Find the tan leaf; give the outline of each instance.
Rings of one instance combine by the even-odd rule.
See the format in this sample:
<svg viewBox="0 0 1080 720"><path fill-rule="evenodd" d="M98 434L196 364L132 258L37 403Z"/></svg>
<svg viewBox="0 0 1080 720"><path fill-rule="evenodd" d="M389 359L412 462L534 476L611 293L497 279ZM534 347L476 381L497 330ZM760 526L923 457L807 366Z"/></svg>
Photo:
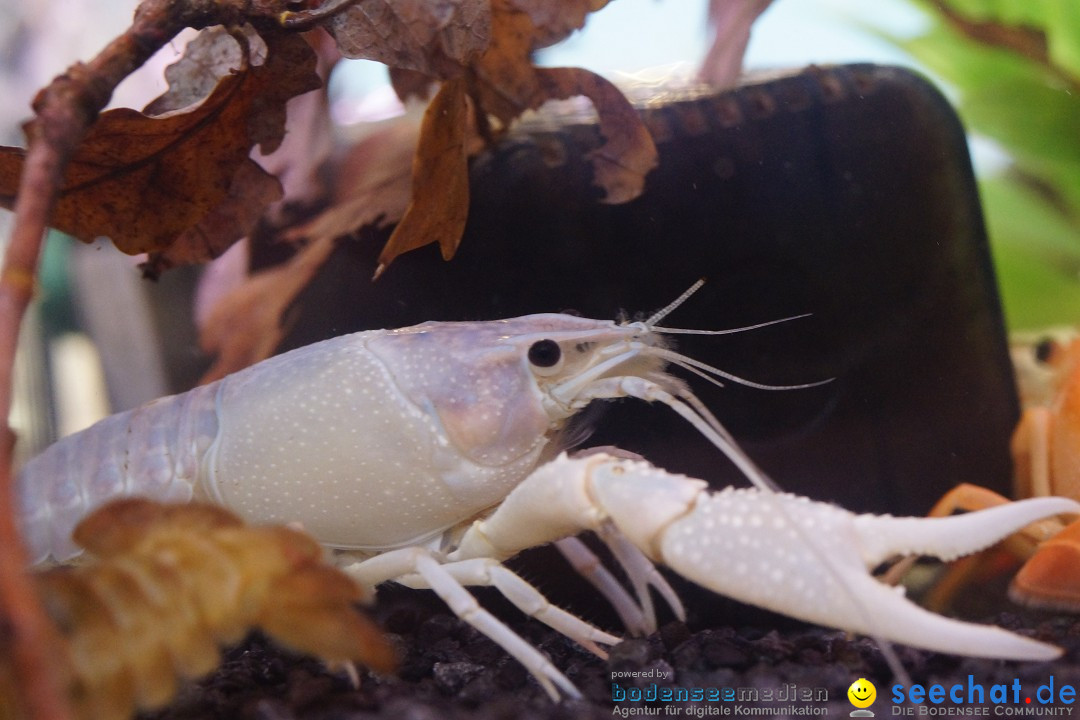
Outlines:
<svg viewBox="0 0 1080 720"><path fill-rule="evenodd" d="M81 564L37 573L32 579L51 623L52 657L79 718L128 718L138 710L157 710L171 699L180 685L214 669L222 661L217 647L234 643L255 628L261 628L276 641L332 665L354 659L382 672L392 672L397 664L395 650L372 621L357 611L356 604L368 598L363 586L325 561L323 549L313 537L281 525L248 526L226 509L202 503L162 504L136 497L117 499L93 512L73 532L89 551Z"/></svg>
<svg viewBox="0 0 1080 720"><path fill-rule="evenodd" d="M312 206L327 195L328 187L322 169L330 158L336 144L334 127L330 117L328 94L325 87L320 90L295 96L286 103L286 132L282 141L274 152L257 158L260 165L282 183L286 204L296 203ZM317 58L316 71L320 77L328 77L336 64L341 58L333 39L319 28L302 34L315 51ZM279 224L283 219L278 212L267 216L272 223ZM272 209L277 212L282 209L279 204Z"/></svg>
<svg viewBox="0 0 1080 720"><path fill-rule="evenodd" d="M639 195L646 175L656 164L657 154L650 135L628 102L612 84L589 72L572 69L540 70L530 62L533 50L556 41L583 25L588 13L605 6L608 0L400 0L362 0L327 23L344 54L377 59L391 66L391 78L400 97L417 94L438 77L445 81L426 112L413 167L412 200L379 257L376 278L397 255L436 241L445 259L453 257L464 229L468 210L469 116L465 90L473 99L481 122L499 132L526 110L535 109L548 100L584 95L596 106L605 144L591 155L598 185L605 190L605 202L625 202ZM301 231L319 239L333 232L340 235L356 231L361 223L392 222L395 214L379 212L381 206L370 206L370 192L366 191L336 202L334 206Z"/></svg>
<svg viewBox="0 0 1080 720"><path fill-rule="evenodd" d="M436 79L429 75L417 71L400 68L390 68L389 73L391 84L400 100L404 103L408 101L413 97L422 100L429 98L433 88L437 83Z"/></svg>
<svg viewBox="0 0 1080 720"><path fill-rule="evenodd" d="M529 14L516 7L511 0L492 0L492 40L490 46L473 65L474 82L469 91L478 103L478 112L492 115L505 125L525 111L539 107L545 99L541 93L531 60L532 40L535 27Z"/></svg>
<svg viewBox="0 0 1080 720"><path fill-rule="evenodd" d="M226 295L212 310L201 332L200 344L207 353L217 355L216 361L201 379L202 383L211 382L270 356L280 343L287 329L282 319L286 310L329 257L336 244L335 237L324 236L306 246L288 262L255 274Z"/></svg>
<svg viewBox="0 0 1080 720"><path fill-rule="evenodd" d="M222 79L208 98L190 110L154 117L124 108L103 113L87 134L68 167L51 225L85 241L108 235L120 249L131 254L163 251L223 202L235 202L238 196L232 189L235 175L247 162L253 144L261 143L263 148L275 148L284 133L284 102L291 96L318 85L310 50L299 37L278 33L269 37L267 62ZM9 148L0 153L0 203L11 206L24 151ZM302 61L306 52L311 62Z"/></svg>
<svg viewBox="0 0 1080 720"><path fill-rule="evenodd" d="M351 149L339 168L334 182L335 190L330 207L305 225L293 229L285 236L286 240L296 241L305 238L315 241L338 238L353 233L366 226L384 226L396 222L402 217L410 200L412 167L421 125L409 114L396 120L385 128L369 136Z"/></svg>
<svg viewBox="0 0 1080 720"><path fill-rule="evenodd" d="M469 184L466 146L467 106L464 79L456 79L445 82L428 107L424 116L412 172L412 197L404 215L381 252L376 277L399 255L430 243L438 243L444 259L449 260L455 253L464 230L469 204Z"/></svg>
<svg viewBox="0 0 1080 720"><path fill-rule="evenodd" d="M263 154L272 153L279 147L285 135L286 115L286 103L291 98L321 87L322 81L316 72L317 56L303 36L286 32L276 32L265 37L268 48L268 55L265 63L258 68L260 84L251 101L251 113L247 116L249 136Z"/></svg>
<svg viewBox="0 0 1080 720"><path fill-rule="evenodd" d="M392 67L418 71L428 75L443 78L459 75L465 65L488 45L491 29L490 0L360 0L336 15L324 25L335 38L341 51L346 57L376 60Z"/></svg>
<svg viewBox="0 0 1080 720"><path fill-rule="evenodd" d="M88 134L66 170L64 184L52 216L53 226L87 242L101 235L110 237L121 250L133 254L165 248L183 231L194 225L226 196L235 169L248 158L249 145L243 123L245 74L224 78L212 96L192 111L155 119L126 108L104 113Z"/></svg>

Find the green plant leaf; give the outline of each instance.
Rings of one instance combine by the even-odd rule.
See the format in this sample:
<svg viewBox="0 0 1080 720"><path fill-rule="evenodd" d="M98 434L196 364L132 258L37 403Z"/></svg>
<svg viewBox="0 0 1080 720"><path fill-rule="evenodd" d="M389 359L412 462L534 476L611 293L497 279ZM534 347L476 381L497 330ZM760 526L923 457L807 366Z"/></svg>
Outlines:
<svg viewBox="0 0 1080 720"><path fill-rule="evenodd" d="M1080 245L1077 226L1038 193L1007 176L996 176L982 181L980 187L988 230L993 242L993 252L1008 326L1012 329L1038 329L1059 324L1076 324L1080 318Z"/></svg>

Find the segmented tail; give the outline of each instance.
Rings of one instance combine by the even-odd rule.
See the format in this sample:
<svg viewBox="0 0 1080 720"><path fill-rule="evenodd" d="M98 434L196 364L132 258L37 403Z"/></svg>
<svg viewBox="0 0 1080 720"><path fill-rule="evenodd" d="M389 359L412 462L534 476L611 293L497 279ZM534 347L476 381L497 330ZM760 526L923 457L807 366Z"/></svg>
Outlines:
<svg viewBox="0 0 1080 720"><path fill-rule="evenodd" d="M82 518L112 498L139 495L162 501L190 501L203 457L219 432L215 403L218 382L182 394L158 399L140 407L105 418L90 428L62 439L25 464L17 476L15 493L20 525L32 565L51 559L62 563L82 553L82 549L71 539L72 530Z"/></svg>

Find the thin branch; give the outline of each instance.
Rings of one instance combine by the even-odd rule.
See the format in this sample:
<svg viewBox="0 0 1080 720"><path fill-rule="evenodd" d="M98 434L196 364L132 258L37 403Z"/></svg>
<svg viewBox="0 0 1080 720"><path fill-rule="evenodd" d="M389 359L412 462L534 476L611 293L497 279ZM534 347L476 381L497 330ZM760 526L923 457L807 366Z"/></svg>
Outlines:
<svg viewBox="0 0 1080 720"><path fill-rule="evenodd" d="M279 19L282 27L291 30L308 30L324 22L333 16L356 4L357 0L328 0L324 4L314 9L302 11L288 11L280 14Z"/></svg>

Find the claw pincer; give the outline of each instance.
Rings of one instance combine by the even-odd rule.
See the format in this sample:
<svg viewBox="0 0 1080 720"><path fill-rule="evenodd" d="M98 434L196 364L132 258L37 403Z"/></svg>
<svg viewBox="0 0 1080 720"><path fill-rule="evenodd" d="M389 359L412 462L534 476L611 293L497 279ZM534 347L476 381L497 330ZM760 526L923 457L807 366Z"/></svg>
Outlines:
<svg viewBox="0 0 1080 720"><path fill-rule="evenodd" d="M949 619L922 609L904 597L902 589L882 584L869 571L894 554L920 554L950 559L982 549L1034 521L1052 515L1080 512L1080 503L1064 498L1039 498L950 518L900 518L851 513L839 507L788 494L729 488L712 494L704 482L672 474L645 463L599 455L574 460L563 455L539 470L517 488L488 520L478 522L466 535L454 557L463 558L474 552L502 558L523 548L610 522L653 560L664 563L679 574L721 594L803 620L933 650L964 655L1044 661L1059 656L1060 649L998 628ZM517 529L527 529L519 546Z"/></svg>

